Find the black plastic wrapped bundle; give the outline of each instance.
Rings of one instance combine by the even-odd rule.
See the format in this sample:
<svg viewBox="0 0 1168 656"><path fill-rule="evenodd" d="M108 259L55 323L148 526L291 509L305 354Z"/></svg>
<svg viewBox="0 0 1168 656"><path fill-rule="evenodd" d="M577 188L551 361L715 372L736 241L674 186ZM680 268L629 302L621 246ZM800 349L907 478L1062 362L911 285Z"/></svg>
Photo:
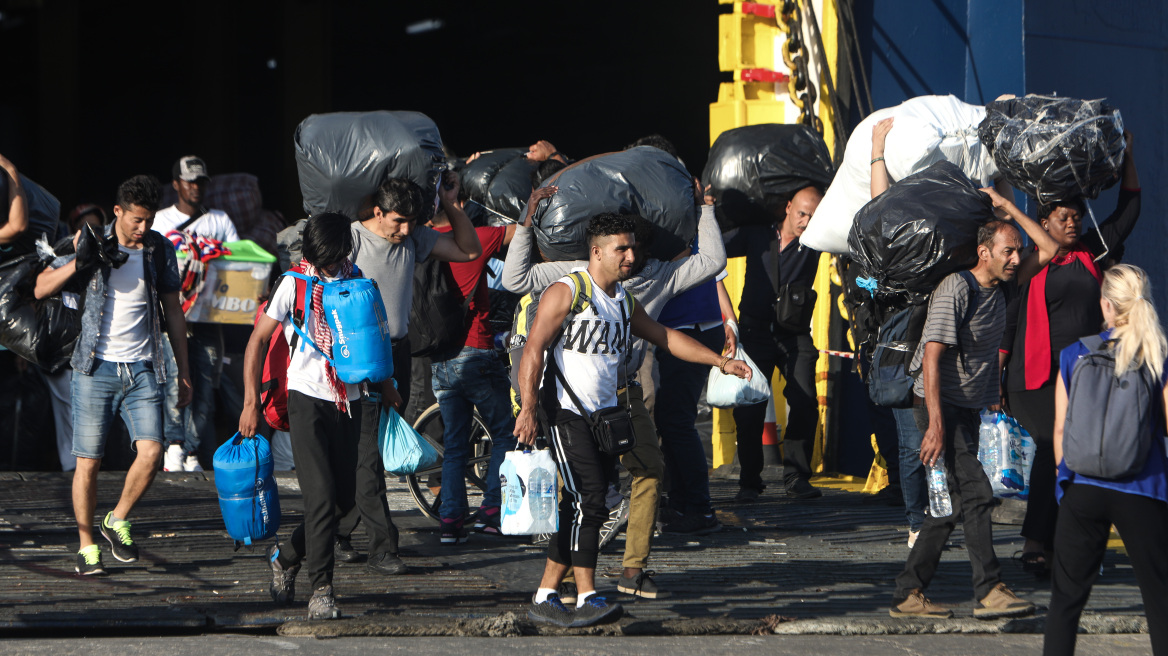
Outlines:
<svg viewBox="0 0 1168 656"><path fill-rule="evenodd" d="M59 220L60 214L60 203L55 197L33 181L20 174L21 185L26 194L29 224L27 229L14 240L7 255L12 256L34 252L36 240L43 237L49 241L54 241L63 234L64 229ZM8 175L0 171L0 226L8 222ZM0 255L0 261L6 258Z"/></svg>
<svg viewBox="0 0 1168 656"><path fill-rule="evenodd" d="M459 171L462 185L471 201L465 208L468 215L476 225L507 223L498 214L518 222L522 221L522 211L531 193L531 174L539 164L526 158L527 148L509 148L483 152Z"/></svg>
<svg viewBox="0 0 1168 656"><path fill-rule="evenodd" d="M1121 113L1102 100L1084 100L1036 95L988 103L986 117L979 126L979 138L990 151L999 170L1012 185L1044 203L1069 200L1077 197L1096 198L1100 192L1118 182L1121 176L1125 143Z"/></svg>
<svg viewBox="0 0 1168 656"><path fill-rule="evenodd" d="M866 205L857 213L848 241L854 262L862 269L857 275L875 280L875 299L881 303L914 302L929 294L946 275L976 264L977 230L994 217L992 203L956 165L943 160L898 182Z"/></svg>
<svg viewBox="0 0 1168 656"><path fill-rule="evenodd" d="M778 218L772 208L784 206L796 191L812 184L826 188L831 182L835 171L828 148L821 135L808 126L784 124L762 124L736 128L723 132L714 143L701 178L704 189L708 185L716 201L716 215L723 231L744 225L774 223Z"/></svg>
<svg viewBox="0 0 1168 656"><path fill-rule="evenodd" d="M585 231L592 217L605 212L638 214L655 227L651 256L663 260L672 259L689 245L696 233L698 216L694 195L694 181L680 161L658 148L643 146L598 156L574 164L545 181L543 186L558 186L559 192L539 204L533 215L538 248L546 258L556 261L588 259L588 248Z"/></svg>
<svg viewBox="0 0 1168 656"><path fill-rule="evenodd" d="M409 111L376 111L363 113L349 112L309 115L297 128L294 139L297 168L306 213L310 216L327 211L341 212L353 219L357 218L378 186L387 178L406 178L418 184L433 200L439 178L446 165L440 133L432 120L423 114ZM430 220L428 215L419 219Z"/></svg>

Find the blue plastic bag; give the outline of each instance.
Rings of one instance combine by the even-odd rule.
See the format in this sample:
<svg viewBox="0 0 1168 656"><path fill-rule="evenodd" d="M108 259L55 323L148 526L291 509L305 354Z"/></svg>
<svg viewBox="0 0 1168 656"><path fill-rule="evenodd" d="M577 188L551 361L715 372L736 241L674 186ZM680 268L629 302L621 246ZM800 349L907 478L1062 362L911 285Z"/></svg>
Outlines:
<svg viewBox="0 0 1168 656"><path fill-rule="evenodd" d="M433 466L438 463L441 457L435 448L415 430L392 408L382 408L378 429L379 445L385 470L394 475L408 475Z"/></svg>
<svg viewBox="0 0 1168 656"><path fill-rule="evenodd" d="M239 432L217 449L213 459L214 475L221 511L227 531L235 541L246 545L275 536L280 526L280 505L277 487L273 472L273 459L268 441L258 434L252 439L243 438Z"/></svg>

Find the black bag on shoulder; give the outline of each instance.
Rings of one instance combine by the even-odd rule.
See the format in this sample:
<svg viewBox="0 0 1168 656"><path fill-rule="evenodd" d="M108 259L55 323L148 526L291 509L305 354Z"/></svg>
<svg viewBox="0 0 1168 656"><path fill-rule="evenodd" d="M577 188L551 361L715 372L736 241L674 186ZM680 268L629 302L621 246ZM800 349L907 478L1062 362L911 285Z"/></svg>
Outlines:
<svg viewBox="0 0 1168 656"><path fill-rule="evenodd" d="M606 455L619 456L630 451L636 447L636 438L630 412L627 408L619 406L602 408L582 417L590 430L599 450ZM577 407L582 410L584 406L560 371L553 358L549 363L556 377Z"/></svg>
<svg viewBox="0 0 1168 656"><path fill-rule="evenodd" d="M817 297L817 293L809 286L799 283L791 283L779 286L779 275L778 244L777 240L771 244L772 260L774 268L772 280L777 294L776 301L774 305L775 321L775 327L782 332L795 333L806 333L810 328Z"/></svg>

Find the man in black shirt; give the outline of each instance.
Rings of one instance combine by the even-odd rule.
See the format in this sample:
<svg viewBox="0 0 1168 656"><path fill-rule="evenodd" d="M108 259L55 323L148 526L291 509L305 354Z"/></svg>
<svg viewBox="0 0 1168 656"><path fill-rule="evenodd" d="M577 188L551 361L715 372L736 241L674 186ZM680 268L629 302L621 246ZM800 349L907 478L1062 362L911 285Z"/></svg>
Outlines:
<svg viewBox="0 0 1168 656"><path fill-rule="evenodd" d="M815 387L815 366L818 354L810 335L811 312L815 301L812 286L819 262L820 252L802 246L799 241L823 196L823 191L812 185L798 191L784 207L775 208L780 220L777 226L744 226L725 234L727 257L747 257L744 287L739 305L740 343L769 382L777 366L785 379L784 393L790 412L783 433L784 482L787 496L798 499L811 499L821 496L821 491L809 484L811 460L818 417L818 405ZM740 489L735 501L748 502L756 500L764 488L761 476L764 460L761 440L766 409L766 403L735 408L734 416L737 427L739 459L741 466Z"/></svg>

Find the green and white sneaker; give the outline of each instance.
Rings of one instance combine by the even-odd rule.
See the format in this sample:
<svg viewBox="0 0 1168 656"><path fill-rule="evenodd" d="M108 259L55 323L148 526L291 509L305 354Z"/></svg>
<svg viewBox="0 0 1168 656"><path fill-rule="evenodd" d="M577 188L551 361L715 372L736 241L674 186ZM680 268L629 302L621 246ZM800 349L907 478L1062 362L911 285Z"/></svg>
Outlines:
<svg viewBox="0 0 1168 656"><path fill-rule="evenodd" d="M112 511L103 518L100 528L101 533L111 545L111 552L118 561L125 562L136 562L139 558L139 552L131 535L131 523L125 520L113 521Z"/></svg>
<svg viewBox="0 0 1168 656"><path fill-rule="evenodd" d="M106 574L102 564L100 547L95 544L82 548L77 555L77 563L75 569L76 573L83 576L102 575Z"/></svg>

